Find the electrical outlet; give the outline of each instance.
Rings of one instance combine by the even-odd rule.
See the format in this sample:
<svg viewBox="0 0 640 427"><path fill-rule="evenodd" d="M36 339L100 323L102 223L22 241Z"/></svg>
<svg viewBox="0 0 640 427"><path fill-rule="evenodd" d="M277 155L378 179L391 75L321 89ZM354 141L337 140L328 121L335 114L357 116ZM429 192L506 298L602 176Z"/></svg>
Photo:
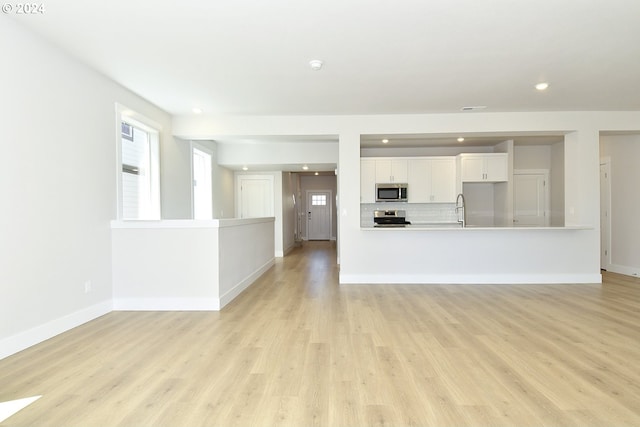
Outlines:
<svg viewBox="0 0 640 427"><path fill-rule="evenodd" d="M91 292L92 288L92 285L91 280L87 280L86 282L85 280L84 287L85 293L87 293Z"/></svg>

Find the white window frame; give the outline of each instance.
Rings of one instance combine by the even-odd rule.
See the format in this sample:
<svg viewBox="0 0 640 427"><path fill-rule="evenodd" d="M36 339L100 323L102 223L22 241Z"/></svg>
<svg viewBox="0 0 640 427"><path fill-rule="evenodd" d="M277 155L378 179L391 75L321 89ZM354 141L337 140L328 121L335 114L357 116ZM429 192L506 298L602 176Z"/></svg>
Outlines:
<svg viewBox="0 0 640 427"><path fill-rule="evenodd" d="M210 196L211 200L211 218L206 218L211 220L214 216L215 208L213 198L213 180L214 172L213 168L214 152L208 147L195 141L190 141L190 157L191 169L190 173L192 181L191 190L191 218L196 219L195 210L195 195L194 182L195 178L194 173L194 166L193 161L194 155L194 151L197 150L206 154L210 156L212 162L210 166L211 168L210 172L211 174L211 192Z"/></svg>
<svg viewBox="0 0 640 427"><path fill-rule="evenodd" d="M116 218L120 220L157 220L161 219L160 178L160 156L159 151L160 135L162 128L159 124L148 118L120 104L116 103L115 107L116 142L116 181L117 207ZM124 121L149 133L150 164L150 179L151 213L147 216L143 218L124 218L123 213L122 152L121 129L121 123Z"/></svg>

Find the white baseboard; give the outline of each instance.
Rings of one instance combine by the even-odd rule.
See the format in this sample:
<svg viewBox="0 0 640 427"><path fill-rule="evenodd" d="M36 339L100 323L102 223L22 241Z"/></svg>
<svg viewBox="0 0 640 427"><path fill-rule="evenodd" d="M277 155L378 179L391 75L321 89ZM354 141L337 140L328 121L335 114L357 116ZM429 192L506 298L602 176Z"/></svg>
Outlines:
<svg viewBox="0 0 640 427"><path fill-rule="evenodd" d="M344 274L340 274L340 284L579 284L583 284L602 283L602 278L601 274L534 274L502 275L498 274L494 275L408 275L396 274L390 275Z"/></svg>
<svg viewBox="0 0 640 427"><path fill-rule="evenodd" d="M275 264L275 258L272 258L266 263L233 287L219 298L115 298L113 301L113 311L218 311L230 302L246 289L265 272Z"/></svg>
<svg viewBox="0 0 640 427"><path fill-rule="evenodd" d="M635 277L640 277L640 268L636 267L632 267L614 264L609 264L607 267L607 271L611 271L612 272L630 276Z"/></svg>
<svg viewBox="0 0 640 427"><path fill-rule="evenodd" d="M50 321L30 329L4 339L0 340L0 360L53 337L108 313L112 311L113 304L111 300L99 303Z"/></svg>
<svg viewBox="0 0 640 427"><path fill-rule="evenodd" d="M115 298L113 302L113 307L114 311L216 311L220 309L219 300L216 298Z"/></svg>
<svg viewBox="0 0 640 427"><path fill-rule="evenodd" d="M246 289L271 267L275 264L275 259L273 258L266 263L244 279L220 297L219 302L219 310L225 306L234 299L242 292Z"/></svg>

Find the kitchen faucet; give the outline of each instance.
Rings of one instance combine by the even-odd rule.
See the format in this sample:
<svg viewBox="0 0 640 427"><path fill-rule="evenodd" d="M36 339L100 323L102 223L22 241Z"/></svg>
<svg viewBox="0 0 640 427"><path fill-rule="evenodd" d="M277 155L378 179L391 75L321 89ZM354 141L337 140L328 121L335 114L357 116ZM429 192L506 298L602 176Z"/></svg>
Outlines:
<svg viewBox="0 0 640 427"><path fill-rule="evenodd" d="M466 218L465 199L463 194L459 193L457 196L456 201L456 206L455 211L457 215L458 219L458 223L460 223L463 229L465 226L466 222ZM461 219L460 211L462 211L462 217Z"/></svg>

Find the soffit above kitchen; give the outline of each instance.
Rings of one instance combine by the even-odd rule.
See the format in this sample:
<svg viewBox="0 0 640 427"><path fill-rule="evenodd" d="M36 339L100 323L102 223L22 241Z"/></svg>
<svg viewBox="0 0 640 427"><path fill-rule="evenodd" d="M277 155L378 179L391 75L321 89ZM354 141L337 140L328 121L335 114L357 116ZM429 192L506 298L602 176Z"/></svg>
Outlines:
<svg viewBox="0 0 640 427"><path fill-rule="evenodd" d="M469 106L485 106L484 112L525 111L640 110L640 24L640 1L634 0L587 1L583 0L547 0L525 1L491 0L411 0L407 1L333 0L314 2L295 0L252 1L168 0L160 2L122 0L102 1L58 0L46 3L44 13L36 15L7 15L0 18L16 20L83 62L174 115L191 115L194 108L211 115L311 115L398 114L458 112ZM324 61L319 71L309 65L315 58ZM547 81L550 88L539 92L533 85Z"/></svg>
<svg viewBox="0 0 640 427"><path fill-rule="evenodd" d="M520 132L506 133L485 133L427 134L369 134L361 136L361 148L386 148L390 149L401 148L432 147L491 147L508 140L513 140L515 145L550 145L564 141L564 134L557 132Z"/></svg>

